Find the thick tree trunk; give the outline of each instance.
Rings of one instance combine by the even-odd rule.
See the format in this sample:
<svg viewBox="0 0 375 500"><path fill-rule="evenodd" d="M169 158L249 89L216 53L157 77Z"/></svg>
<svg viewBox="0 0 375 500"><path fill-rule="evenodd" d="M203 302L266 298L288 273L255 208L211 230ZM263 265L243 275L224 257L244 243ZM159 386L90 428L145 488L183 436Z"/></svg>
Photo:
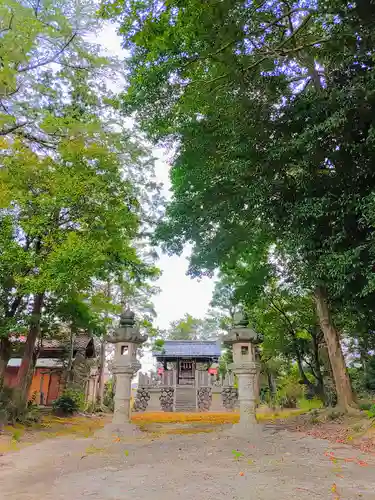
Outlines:
<svg viewBox="0 0 375 500"><path fill-rule="evenodd" d="M327 347L336 389L337 395L337 405L346 411L354 405L354 401L353 394L347 369L341 347L339 334L333 324L327 300L326 290L322 287L317 287L314 293L317 313L322 331L324 336Z"/></svg>
<svg viewBox="0 0 375 500"><path fill-rule="evenodd" d="M28 391L31 384L34 369L37 358L37 354L35 350L35 345L40 332L40 323L44 294L36 294L34 297L34 301L30 326L26 341L21 365L18 371L16 385L19 392L19 400L20 406L27 404Z"/></svg>
<svg viewBox="0 0 375 500"><path fill-rule="evenodd" d="M0 339L0 388L3 386L5 373L9 360L11 356L11 343L7 336L5 337Z"/></svg>

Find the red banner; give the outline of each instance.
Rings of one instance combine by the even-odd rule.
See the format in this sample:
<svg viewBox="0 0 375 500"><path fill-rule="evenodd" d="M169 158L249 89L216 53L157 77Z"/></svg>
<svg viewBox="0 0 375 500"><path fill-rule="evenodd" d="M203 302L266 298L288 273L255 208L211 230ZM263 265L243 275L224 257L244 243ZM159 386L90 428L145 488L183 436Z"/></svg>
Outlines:
<svg viewBox="0 0 375 500"><path fill-rule="evenodd" d="M208 373L213 375L217 375L218 371L217 368L209 368L208 371Z"/></svg>

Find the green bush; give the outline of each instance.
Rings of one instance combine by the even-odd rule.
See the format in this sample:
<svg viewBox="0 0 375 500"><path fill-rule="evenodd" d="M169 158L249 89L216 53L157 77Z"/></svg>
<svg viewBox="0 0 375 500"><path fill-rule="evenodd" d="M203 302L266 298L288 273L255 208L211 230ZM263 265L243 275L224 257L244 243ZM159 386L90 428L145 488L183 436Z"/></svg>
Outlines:
<svg viewBox="0 0 375 500"><path fill-rule="evenodd" d="M292 379L288 379L285 383L282 388L278 392L277 399L279 405L283 408L297 408L297 402L303 398L304 398L304 386L298 382Z"/></svg>
<svg viewBox="0 0 375 500"><path fill-rule="evenodd" d="M367 413L369 418L371 418L369 419L375 418L375 404L373 404L370 408Z"/></svg>
<svg viewBox="0 0 375 500"><path fill-rule="evenodd" d="M106 407L111 411L115 410L114 409L114 394L113 379L110 379L105 383L104 394L103 402Z"/></svg>
<svg viewBox="0 0 375 500"><path fill-rule="evenodd" d="M364 411L368 411L373 406L373 402L371 401L360 401L358 405L360 410Z"/></svg>
<svg viewBox="0 0 375 500"><path fill-rule="evenodd" d="M19 398L17 393L17 389L15 389L3 386L0 392L0 423L4 424L9 423L11 424L20 423L27 425L31 425L34 423L39 422L41 415L39 408L35 403L35 398L36 394L34 394L32 399L27 403L26 407L19 403Z"/></svg>
<svg viewBox="0 0 375 500"><path fill-rule="evenodd" d="M67 389L58 399L53 402L53 411L58 414L65 415L72 415L76 413L83 408L84 404L84 394L78 390Z"/></svg>

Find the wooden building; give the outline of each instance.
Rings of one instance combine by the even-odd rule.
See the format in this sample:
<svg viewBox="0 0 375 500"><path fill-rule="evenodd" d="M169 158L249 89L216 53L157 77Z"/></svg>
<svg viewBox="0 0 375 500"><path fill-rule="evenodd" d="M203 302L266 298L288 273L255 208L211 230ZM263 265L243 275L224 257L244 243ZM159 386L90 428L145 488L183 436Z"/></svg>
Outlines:
<svg viewBox="0 0 375 500"><path fill-rule="evenodd" d="M202 385L207 385L203 379L207 379L209 375L209 371L213 364L217 363L221 353L220 343L213 341L202 341L166 340L162 350L153 352L153 356L158 360L159 372L164 385L175 386L185 386L198 387Z"/></svg>
<svg viewBox="0 0 375 500"><path fill-rule="evenodd" d="M59 397L64 389L62 384L63 374L66 367L67 349L66 343L52 339L51 340L43 339L39 347L39 355L37 359L32 381L29 392L29 400L34 396L36 403L40 405L51 405L55 399ZM83 363L90 361L92 366L87 368L87 374L85 386L81 388L85 391L87 401L95 400L98 380L98 368L97 364L99 353L99 347L95 339L87 335L76 335L73 348L73 360L79 362L81 359ZM25 337L17 337L13 342L17 355L9 360L5 373L4 382L8 387L15 387L18 371L22 361L22 355L23 345L25 341Z"/></svg>

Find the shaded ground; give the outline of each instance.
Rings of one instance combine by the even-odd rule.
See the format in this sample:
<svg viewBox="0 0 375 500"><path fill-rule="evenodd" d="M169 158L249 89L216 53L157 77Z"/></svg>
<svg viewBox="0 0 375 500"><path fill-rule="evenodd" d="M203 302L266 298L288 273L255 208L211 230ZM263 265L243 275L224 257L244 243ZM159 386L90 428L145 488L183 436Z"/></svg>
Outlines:
<svg viewBox="0 0 375 500"><path fill-rule="evenodd" d="M111 439L62 437L58 439L50 439L27 447L17 452L0 457L0 498L12 500L51 500L87 498L95 500L176 500L220 500L224 499L247 500L260 500L375 499L375 457L339 443L333 444L294 432L282 431L269 425L249 440L225 437L217 430L211 433L170 435L142 433L139 437L119 441L115 436Z"/></svg>
<svg viewBox="0 0 375 500"><path fill-rule="evenodd" d="M300 432L313 437L327 440L334 443L347 444L357 449L371 454L375 457L375 422L368 419L365 415L361 414L357 416L343 416L332 421L328 418L313 419L310 414L306 414L287 420L279 420L274 422L275 428ZM322 412L323 417L325 412Z"/></svg>

